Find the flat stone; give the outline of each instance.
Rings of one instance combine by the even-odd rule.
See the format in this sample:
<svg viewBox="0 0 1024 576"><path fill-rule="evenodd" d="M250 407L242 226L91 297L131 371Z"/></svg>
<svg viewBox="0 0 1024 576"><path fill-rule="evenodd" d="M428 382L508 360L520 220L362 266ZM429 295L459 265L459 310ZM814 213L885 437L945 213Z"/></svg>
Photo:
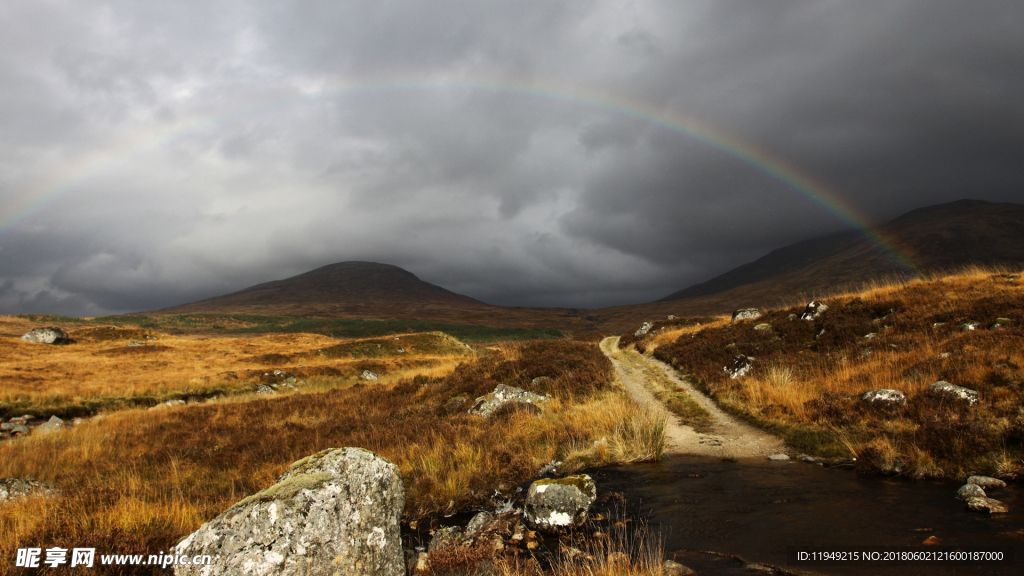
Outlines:
<svg viewBox="0 0 1024 576"><path fill-rule="evenodd" d="M948 397L958 401L966 402L971 405L977 404L979 400L978 391L963 387L944 381L940 380L929 385L928 390L932 395Z"/></svg>
<svg viewBox="0 0 1024 576"><path fill-rule="evenodd" d="M982 512L991 514L1002 513L1007 513L1009 510L1007 506L1000 501L991 498L983 497L975 497L967 499L966 503L969 510L978 512Z"/></svg>
<svg viewBox="0 0 1024 576"><path fill-rule="evenodd" d="M788 455L781 453L773 454L767 457L768 460L773 461L789 461L792 459Z"/></svg>
<svg viewBox="0 0 1024 576"><path fill-rule="evenodd" d="M966 480L967 484L973 484L985 489L996 488L1002 488L1006 487L1006 483L1003 481L995 478L984 476L971 476Z"/></svg>

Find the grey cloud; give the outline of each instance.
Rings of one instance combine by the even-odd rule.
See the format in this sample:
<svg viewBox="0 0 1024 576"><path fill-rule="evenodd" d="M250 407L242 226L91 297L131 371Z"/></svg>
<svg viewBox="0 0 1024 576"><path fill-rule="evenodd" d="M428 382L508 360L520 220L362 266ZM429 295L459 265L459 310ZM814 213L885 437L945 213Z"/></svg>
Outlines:
<svg viewBox="0 0 1024 576"><path fill-rule="evenodd" d="M342 260L376 260L403 266L429 281L489 302L526 305L599 306L650 300L710 277L785 244L850 226L788 183L716 145L617 110L618 105L664 118L690 117L761 150L821 182L828 194L881 222L916 207L968 197L1020 202L1024 173L1024 109L1022 105L1024 49L1016 24L1024 15L1019 4L906 1L699 2L521 1L499 3L394 1L204 3L70 2L60 5L14 0L0 19L0 296L0 313L49 311L88 314L153 309L226 292Z"/></svg>

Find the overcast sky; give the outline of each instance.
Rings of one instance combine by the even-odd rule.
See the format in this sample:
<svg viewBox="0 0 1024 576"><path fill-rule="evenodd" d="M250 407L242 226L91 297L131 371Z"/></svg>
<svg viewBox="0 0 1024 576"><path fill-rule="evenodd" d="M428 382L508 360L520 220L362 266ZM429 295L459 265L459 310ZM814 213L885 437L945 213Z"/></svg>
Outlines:
<svg viewBox="0 0 1024 576"><path fill-rule="evenodd" d="M225 293L344 260L393 263L448 289L495 304L590 307L651 301L796 241L848 229L850 224L730 149L757 150L816 180L825 192L867 218L882 222L917 207L965 198L1021 202L1024 195L1024 3L1017 1L726 1L392 0L100 2L89 0L6 0L0 4L0 313L42 312L89 315L154 309Z"/></svg>

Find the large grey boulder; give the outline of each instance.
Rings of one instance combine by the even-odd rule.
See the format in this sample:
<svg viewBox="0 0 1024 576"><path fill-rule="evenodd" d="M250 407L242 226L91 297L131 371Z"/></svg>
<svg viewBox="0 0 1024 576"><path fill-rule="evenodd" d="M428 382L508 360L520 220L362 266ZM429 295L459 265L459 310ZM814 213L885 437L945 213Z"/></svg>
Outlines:
<svg viewBox="0 0 1024 576"><path fill-rule="evenodd" d="M547 396L528 391L515 387L500 384L495 387L493 392L477 398L472 408L469 409L469 413L487 418L505 404L515 402L536 405L547 401Z"/></svg>
<svg viewBox="0 0 1024 576"><path fill-rule="evenodd" d="M57 326L51 326L47 327L40 327L34 328L22 336L21 340L32 343L55 344L66 344L70 342L70 338L66 331Z"/></svg>
<svg viewBox="0 0 1024 576"><path fill-rule="evenodd" d="M405 576L405 561L400 539L399 521L404 505L404 492L397 466L361 448L338 448L325 450L296 462L270 488L242 500L183 540L176 546L175 553L187 556L212 555L216 562L206 566L176 565L174 574L179 575L227 576L244 575L339 575Z"/></svg>
<svg viewBox="0 0 1024 576"><path fill-rule="evenodd" d="M561 533L580 526L586 521L589 508L596 499L596 486L590 475L582 474L558 479L541 479L532 483L525 498L525 519L528 525L539 531L551 534Z"/></svg>
<svg viewBox="0 0 1024 576"><path fill-rule="evenodd" d="M932 395L947 397L959 401L965 402L972 406L980 400L977 391L940 380L929 385L928 390Z"/></svg>
<svg viewBox="0 0 1024 576"><path fill-rule="evenodd" d="M52 486L40 482L30 478L4 478L0 480L0 503L12 501L31 496L47 496L55 494L57 490Z"/></svg>
<svg viewBox="0 0 1024 576"><path fill-rule="evenodd" d="M762 315L761 311L756 308L746 308L737 310L734 312L731 319L733 322L745 320L750 320L760 318Z"/></svg>
<svg viewBox="0 0 1024 576"><path fill-rule="evenodd" d="M906 404L906 397L902 392L894 389L875 389L867 392L862 396L862 400L873 405L887 407L897 406Z"/></svg>

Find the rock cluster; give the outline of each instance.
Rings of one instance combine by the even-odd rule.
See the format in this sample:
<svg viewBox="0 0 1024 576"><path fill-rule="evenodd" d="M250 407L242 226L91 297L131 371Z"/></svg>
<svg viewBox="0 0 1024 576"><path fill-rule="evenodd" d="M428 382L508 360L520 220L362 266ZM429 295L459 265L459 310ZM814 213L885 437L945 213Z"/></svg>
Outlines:
<svg viewBox="0 0 1024 576"><path fill-rule="evenodd" d="M1009 511L1008 507L1001 501L989 497L985 489L996 489L1005 487L1006 483L999 479L983 476L970 476L965 484L958 489L956 497L964 501L968 510L990 514L1005 513Z"/></svg>
<svg viewBox="0 0 1024 576"><path fill-rule="evenodd" d="M495 387L493 392L477 398L472 408L469 409L469 413L487 418L503 406L510 403L521 403L535 405L542 404L548 400L547 396L528 391L515 387L500 384Z"/></svg>
<svg viewBox="0 0 1024 576"><path fill-rule="evenodd" d="M79 425L84 421L78 418L68 423L55 415L44 421L42 419L30 414L26 414L21 416L11 418L4 423L0 418L0 441L18 437L27 436L31 434L51 432L67 427Z"/></svg>
<svg viewBox="0 0 1024 576"><path fill-rule="evenodd" d="M56 326L50 326L48 327L40 327L34 328L20 338L26 342L58 345L72 343L66 331Z"/></svg>
<svg viewBox="0 0 1024 576"><path fill-rule="evenodd" d="M646 335L650 331L653 326L652 322L645 321L641 326L634 334L635 337L640 337Z"/></svg>
<svg viewBox="0 0 1024 576"><path fill-rule="evenodd" d="M47 496L55 494L58 491L52 486L42 483L30 478L5 478L0 480L0 504L26 497L33 496Z"/></svg>
<svg viewBox="0 0 1024 576"><path fill-rule="evenodd" d="M183 540L176 546L175 553L190 557L208 554L219 559L209 566L176 565L174 574L179 575L240 575L371 574L385 576L405 576L406 568L400 540L399 519L404 506L404 491L397 467L368 451L358 448L337 448L323 451L298 461L270 488L242 500Z"/></svg>

